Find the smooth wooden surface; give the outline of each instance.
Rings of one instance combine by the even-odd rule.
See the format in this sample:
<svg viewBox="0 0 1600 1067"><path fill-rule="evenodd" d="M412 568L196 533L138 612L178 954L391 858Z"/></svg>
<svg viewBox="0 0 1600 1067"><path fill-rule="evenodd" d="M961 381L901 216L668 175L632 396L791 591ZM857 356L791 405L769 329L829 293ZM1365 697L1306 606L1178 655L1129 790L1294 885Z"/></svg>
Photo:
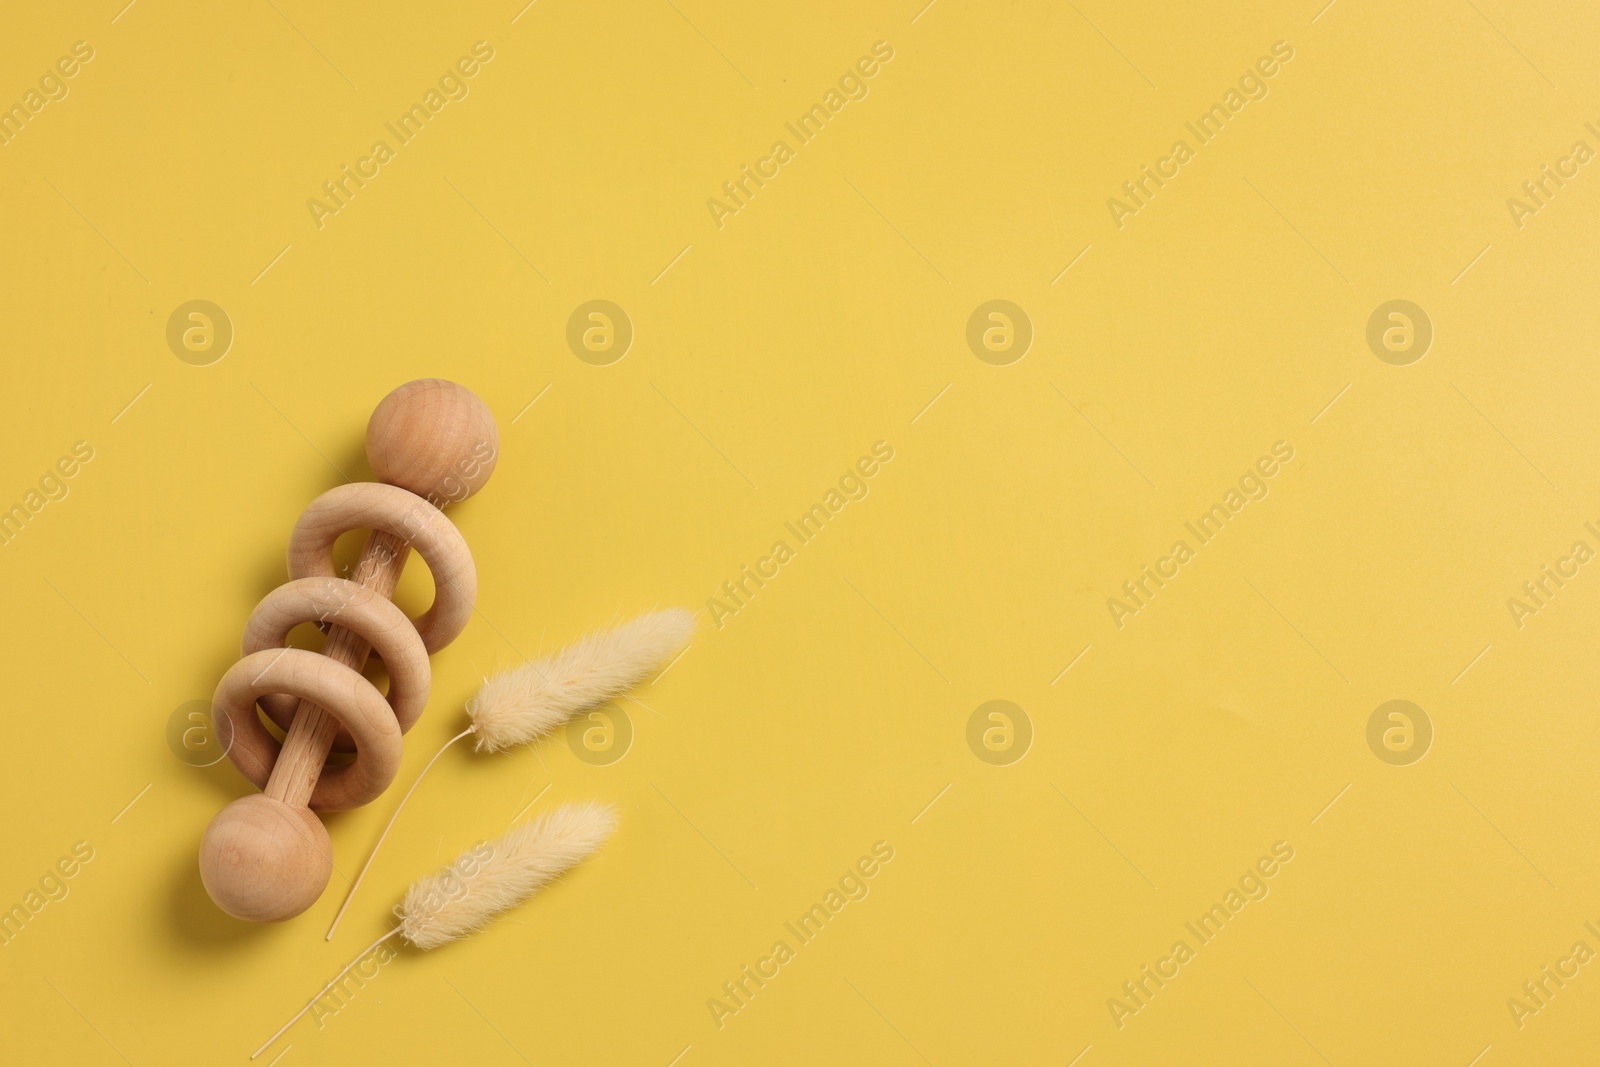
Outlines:
<svg viewBox="0 0 1600 1067"><path fill-rule="evenodd" d="M438 509L404 488L376 483L350 483L321 494L304 512L291 534L287 557L292 581L269 595L251 616L242 645L250 659L279 644L296 622L325 617L330 624L320 656L351 670L334 705L290 697L312 681L291 665L311 662L299 655L266 660L267 677L235 678L232 671L218 688L217 705L228 710L235 731L228 758L249 778L273 797L323 810L339 810L371 801L385 785L341 767L324 767L327 756L342 735L361 763L360 738L341 727L339 719L360 713L357 699L382 698L360 673L377 636L390 669L392 716L402 733L417 718L428 688L428 652L453 640L470 618L476 591L476 571L468 548L457 530ZM433 605L416 620L408 620L388 600L409 553L414 547L430 568L436 589ZM342 533L365 527L373 530L349 580L333 577L332 546ZM255 719L253 709L240 710L232 704L246 688L287 728L281 750Z"/></svg>
<svg viewBox="0 0 1600 1067"><path fill-rule="evenodd" d="M435 584L435 602L412 623L428 652L436 651L458 636L470 618L476 595L476 574L469 548L457 529L439 509L407 489L391 485L367 482L342 485L320 495L306 508L291 532L287 553L290 579L334 576L333 547L339 536L353 529L369 528L389 535L370 539L351 580L388 598L392 593L407 547L415 549L428 564Z"/></svg>
<svg viewBox="0 0 1600 1067"><path fill-rule="evenodd" d="M408 382L391 391L373 411L366 433L366 453L378 481L407 489L441 508L474 494L490 477L498 457L498 431L491 412L474 393L451 381L430 378Z"/></svg>
<svg viewBox="0 0 1600 1067"><path fill-rule="evenodd" d="M461 386L437 378L406 383L384 398L369 421L365 443L375 472L388 483L352 483L327 491L311 503L296 523L287 550L290 583L269 595L251 616L242 644L246 654L222 677L212 704L232 727L227 752L230 759L264 793L232 802L214 817L201 844L202 881L213 900L230 915L252 921L279 921L300 913L320 895L329 877L331 848L324 827L306 807L335 810L367 804L386 788L399 768L402 728L414 721L427 697L429 670L426 655L457 637L472 614L477 577L468 547L438 507L476 493L492 472L499 448L494 420L481 400ZM413 623L386 607L413 546L429 566L435 585L434 603ZM338 536L361 527L372 530L349 580L334 578L332 550ZM330 623L321 653L279 646L296 624L314 619ZM299 698L280 747L255 713L261 697L281 716L288 703L274 694ZM387 701L361 672L375 643L392 671L391 699ZM342 732L357 753L352 763L327 767L326 759Z"/></svg>
<svg viewBox="0 0 1600 1067"><path fill-rule="evenodd" d="M291 805L304 806L310 802L339 728L339 720L317 703L302 699L264 792ZM407 547L393 534L375 529L370 536L352 580L384 597L391 596L407 556ZM344 626L332 626L321 651L322 656L360 672L372 647L364 637ZM365 755L358 748L357 761Z"/></svg>
<svg viewBox="0 0 1600 1067"><path fill-rule="evenodd" d="M236 767L259 788L266 788L274 767L280 763L282 746L268 731L256 713L255 703L263 693L288 692L307 703L327 710L330 717L349 730L355 741L355 761L324 766L307 801L313 808L339 810L370 802L390 783L399 765L402 739L390 707L373 684L350 667L320 653L298 648L261 650L236 662L221 678L214 697L216 714L233 725L228 754Z"/></svg>
<svg viewBox="0 0 1600 1067"><path fill-rule="evenodd" d="M289 633L297 625L312 621L344 627L362 636L384 663L389 679L387 700L402 733L407 731L420 715L427 701L431 678L427 652L410 619L387 598L346 578L300 578L279 587L263 599L248 619L241 643L241 657L266 649L284 647ZM269 717L287 732L300 702L287 693L267 693L257 701ZM341 728L334 744L334 751L350 751L354 745L347 730Z"/></svg>
<svg viewBox="0 0 1600 1067"><path fill-rule="evenodd" d="M200 854L200 876L211 898L230 915L249 922L281 921L301 912L317 899L326 885L332 870L331 845L325 827L311 810L255 793L233 801L214 817L204 833Z"/></svg>

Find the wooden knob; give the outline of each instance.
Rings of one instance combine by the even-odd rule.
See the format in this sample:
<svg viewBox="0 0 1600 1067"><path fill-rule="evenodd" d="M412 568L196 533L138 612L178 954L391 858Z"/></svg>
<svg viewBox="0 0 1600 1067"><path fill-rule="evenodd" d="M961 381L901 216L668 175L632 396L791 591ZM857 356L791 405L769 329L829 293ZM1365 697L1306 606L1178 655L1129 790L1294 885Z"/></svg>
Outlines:
<svg viewBox="0 0 1600 1067"><path fill-rule="evenodd" d="M234 801L215 816L202 839L199 870L209 895L225 912L250 922L280 921L301 913L320 896L331 874L331 846L326 830L307 805L343 809L368 802L386 788L399 767L399 734L410 725L410 707L401 717L360 673L374 644L408 662L389 665L406 677L406 694L427 693L427 654L454 638L471 613L477 578L464 542L438 509L472 495L488 480L497 459L498 437L493 417L479 398L459 384L428 378L400 386L382 400L369 420L366 442L369 460L379 479L396 489L369 483L343 486L318 498L298 523L288 552L294 596L269 597L273 607L247 629L244 658L221 680L212 707L229 720L217 732L232 739L228 758L265 791ZM381 630L387 617L369 605L371 597L390 597L413 544L433 570L437 600L421 621L423 631L398 640ZM321 656L299 650L273 651L263 645L264 634L281 644L298 611L333 607ZM333 578L329 551L340 533L365 526L374 528L350 580ZM257 718L256 700L283 692L299 698L280 750ZM357 751L356 763L341 765L319 786L327 757L343 721ZM328 586L308 591L302 583L318 579ZM336 624L347 604L349 627ZM280 716L287 702L268 700Z"/></svg>
<svg viewBox="0 0 1600 1067"><path fill-rule="evenodd" d="M309 808L291 805L259 793L237 799L221 810L206 829L201 848L200 873L207 892L223 910L237 918L253 922L280 921L305 911L320 895L332 874L331 843L325 827Z"/></svg>
<svg viewBox="0 0 1600 1067"><path fill-rule="evenodd" d="M491 412L475 394L456 383L440 379L421 379L404 384L387 395L373 412L366 433L366 452L378 480L404 488L439 507L464 499L482 487L493 471L498 453L498 432Z"/></svg>

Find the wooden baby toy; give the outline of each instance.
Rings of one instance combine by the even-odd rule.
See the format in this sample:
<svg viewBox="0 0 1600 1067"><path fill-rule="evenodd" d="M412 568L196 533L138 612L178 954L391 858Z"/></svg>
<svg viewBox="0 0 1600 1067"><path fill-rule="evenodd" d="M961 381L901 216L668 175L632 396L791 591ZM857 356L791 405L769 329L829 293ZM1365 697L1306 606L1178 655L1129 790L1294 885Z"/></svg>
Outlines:
<svg viewBox="0 0 1600 1067"><path fill-rule="evenodd" d="M476 395L451 381L424 379L403 384L380 401L367 426L366 453L379 482L346 484L320 495L302 514L289 538L288 581L263 599L246 624L240 659L220 680L212 703L215 726L233 764L263 792L232 801L211 820L200 846L200 873L209 896L228 914L253 922L280 921L301 913L320 896L331 874L331 841L313 810L342 810L364 805L380 795L399 771L401 736L424 710L430 683L429 655L457 637L473 612L476 572L464 539L439 509L479 490L495 468L498 440L493 415ZM435 587L435 602L414 624L390 600L410 548L430 566ZM371 527L367 543L349 580L334 576L331 549L341 533ZM289 630L305 621L328 624L321 653L284 646ZM391 680L387 699L361 673L371 650L381 657ZM287 733L281 747L257 717L256 703ZM353 763L325 764L332 749L355 750Z"/></svg>

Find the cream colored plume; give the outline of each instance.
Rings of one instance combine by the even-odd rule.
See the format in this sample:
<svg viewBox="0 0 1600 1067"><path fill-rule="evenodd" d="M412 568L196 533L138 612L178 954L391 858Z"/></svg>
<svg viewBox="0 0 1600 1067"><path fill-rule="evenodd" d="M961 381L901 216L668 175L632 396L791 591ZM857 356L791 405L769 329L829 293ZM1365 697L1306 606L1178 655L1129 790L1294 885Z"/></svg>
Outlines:
<svg viewBox="0 0 1600 1067"><path fill-rule="evenodd" d="M455 864L413 882L398 910L403 938L419 948L427 950L476 932L504 911L523 903L554 877L571 868L597 850L617 827L614 807L585 802L561 806L507 832L498 839L464 852Z"/></svg>
<svg viewBox="0 0 1600 1067"><path fill-rule="evenodd" d="M686 610L675 608L645 614L608 630L593 632L550 656L501 673L489 679L465 706L471 725L448 740L425 764L389 819L328 930L326 938L331 940L395 820L429 769L450 746L467 737L477 735L476 751L499 752L537 739L573 717L641 683L684 649L694 629L693 616Z"/></svg>
<svg viewBox="0 0 1600 1067"><path fill-rule="evenodd" d="M488 680L466 706L479 751L498 751L531 741L557 727L577 713L596 706L638 684L684 648L694 629L693 617L684 609L669 609L644 615L613 628L588 635L548 657L501 673Z"/></svg>
<svg viewBox="0 0 1600 1067"><path fill-rule="evenodd" d="M592 802L562 805L504 833L499 839L469 847L455 862L415 881L396 910L400 923L370 944L250 1057L256 1059L301 1018L354 967L385 942L398 936L424 951L477 932L503 912L524 903L543 886L596 851L617 827L615 808Z"/></svg>

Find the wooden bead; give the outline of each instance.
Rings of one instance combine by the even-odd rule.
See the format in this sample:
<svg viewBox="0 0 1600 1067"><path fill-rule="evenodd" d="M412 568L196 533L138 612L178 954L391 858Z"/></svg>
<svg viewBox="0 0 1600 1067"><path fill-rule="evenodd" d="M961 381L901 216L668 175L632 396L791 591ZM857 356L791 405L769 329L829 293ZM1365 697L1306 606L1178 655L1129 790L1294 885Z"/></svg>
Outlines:
<svg viewBox="0 0 1600 1067"><path fill-rule="evenodd" d="M281 921L300 914L317 899L332 873L331 842L323 825L308 808L292 806L258 793L239 798L222 809L209 824L202 839L200 867L201 879L213 901L231 916L251 922Z"/></svg>
<svg viewBox="0 0 1600 1067"><path fill-rule="evenodd" d="M465 499L482 487L494 469L498 453L498 433L492 414L475 394L455 383L436 378L408 382L388 394L374 411L366 431L366 449L369 461L379 480L408 490L440 507Z"/></svg>

